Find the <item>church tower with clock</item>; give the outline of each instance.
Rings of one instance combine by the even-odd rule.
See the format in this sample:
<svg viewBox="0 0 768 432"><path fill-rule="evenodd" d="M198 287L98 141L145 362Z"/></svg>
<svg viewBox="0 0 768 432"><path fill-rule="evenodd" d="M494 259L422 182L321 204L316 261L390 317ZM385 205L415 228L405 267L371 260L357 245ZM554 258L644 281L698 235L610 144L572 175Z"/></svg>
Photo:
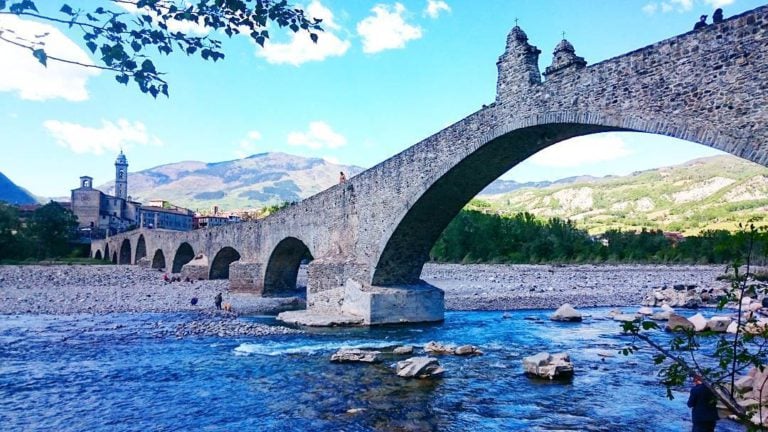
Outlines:
<svg viewBox="0 0 768 432"><path fill-rule="evenodd" d="M125 156L121 150L115 162L115 196L124 200L128 200L128 184L127 180L128 174L128 163Z"/></svg>

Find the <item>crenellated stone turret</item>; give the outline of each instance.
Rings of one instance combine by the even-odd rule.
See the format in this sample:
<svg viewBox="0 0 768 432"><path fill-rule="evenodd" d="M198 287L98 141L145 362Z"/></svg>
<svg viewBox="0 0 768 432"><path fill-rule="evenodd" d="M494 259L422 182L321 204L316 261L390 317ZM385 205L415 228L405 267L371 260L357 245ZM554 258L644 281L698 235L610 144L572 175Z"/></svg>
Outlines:
<svg viewBox="0 0 768 432"><path fill-rule="evenodd" d="M497 102L503 102L511 96L541 83L541 76L538 66L538 57L541 52L538 48L528 43L528 37L519 26L515 26L508 35L505 52L500 57L497 63L498 71L497 94L496 98Z"/></svg>
<svg viewBox="0 0 768 432"><path fill-rule="evenodd" d="M587 63L584 58L576 55L573 45L564 38L556 47L553 53L553 61L551 65L545 69L544 75L548 78L550 78L561 75L566 72L578 70L584 68Z"/></svg>

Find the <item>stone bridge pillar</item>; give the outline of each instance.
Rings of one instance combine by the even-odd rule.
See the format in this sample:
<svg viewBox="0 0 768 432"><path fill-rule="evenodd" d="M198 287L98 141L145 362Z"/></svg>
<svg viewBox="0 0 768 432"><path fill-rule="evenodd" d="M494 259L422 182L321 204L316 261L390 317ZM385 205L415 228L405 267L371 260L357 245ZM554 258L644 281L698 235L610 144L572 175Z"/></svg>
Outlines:
<svg viewBox="0 0 768 432"><path fill-rule="evenodd" d="M230 263L229 270L229 291L236 292L250 293L259 295L263 294L264 288L264 284L265 264L254 262L247 262L240 260Z"/></svg>

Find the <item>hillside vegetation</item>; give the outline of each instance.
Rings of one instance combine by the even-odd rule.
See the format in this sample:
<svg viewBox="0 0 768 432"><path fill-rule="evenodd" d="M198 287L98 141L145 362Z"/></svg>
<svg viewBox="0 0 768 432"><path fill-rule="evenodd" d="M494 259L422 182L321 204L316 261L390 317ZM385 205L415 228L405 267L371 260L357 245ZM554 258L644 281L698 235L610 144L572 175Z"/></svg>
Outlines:
<svg viewBox="0 0 768 432"><path fill-rule="evenodd" d="M694 160L682 165L638 172L628 176L578 179L566 184L560 182L541 188L523 188L507 193L481 196L466 208L502 215L513 215L524 211L543 218L558 218L572 221L580 228L592 234L601 233L612 229L623 230L660 229L666 231L677 231L689 235L712 229L735 230L740 222L754 221L756 225L765 224L768 205L768 168L731 156L717 156Z"/></svg>

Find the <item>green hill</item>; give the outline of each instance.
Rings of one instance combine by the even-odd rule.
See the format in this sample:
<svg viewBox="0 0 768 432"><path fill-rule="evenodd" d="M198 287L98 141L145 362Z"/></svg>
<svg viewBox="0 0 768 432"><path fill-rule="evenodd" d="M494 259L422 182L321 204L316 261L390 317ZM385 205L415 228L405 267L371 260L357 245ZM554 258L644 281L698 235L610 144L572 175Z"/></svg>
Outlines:
<svg viewBox="0 0 768 432"><path fill-rule="evenodd" d="M768 168L731 156L717 156L693 160L681 165L644 171L621 177L579 178L570 183L559 182L542 188L523 188L507 193L481 196L467 207L502 214L529 212L541 217L554 217L573 220L579 227L595 234L609 229L638 230L643 227L694 234L706 229L735 229L740 222L754 221L765 224L768 205Z"/></svg>

